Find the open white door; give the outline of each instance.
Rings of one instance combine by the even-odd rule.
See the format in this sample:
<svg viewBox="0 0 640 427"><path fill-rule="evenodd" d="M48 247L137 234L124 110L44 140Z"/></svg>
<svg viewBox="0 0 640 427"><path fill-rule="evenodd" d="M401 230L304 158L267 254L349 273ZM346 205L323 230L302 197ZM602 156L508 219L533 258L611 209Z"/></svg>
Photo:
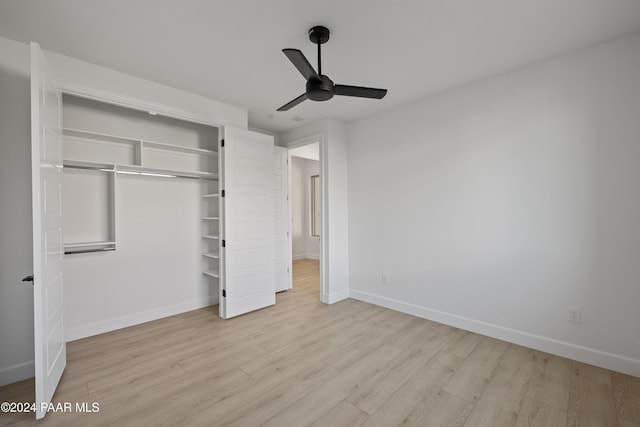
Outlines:
<svg viewBox="0 0 640 427"><path fill-rule="evenodd" d="M224 222L224 273L220 293L220 316L224 318L232 317L275 304L275 265L273 189L273 169L274 141L272 136L225 126L224 135L224 144L221 155Z"/></svg>
<svg viewBox="0 0 640 427"><path fill-rule="evenodd" d="M61 92L56 88L50 70L38 44L31 43L31 60L32 194L33 235L34 311L36 418L44 417L66 365L66 349L63 332L63 280L62 269L64 252L62 226L62 132Z"/></svg>
<svg viewBox="0 0 640 427"><path fill-rule="evenodd" d="M288 169L287 165L288 157L288 149L276 146L274 148L274 184L275 220L275 272L276 292L285 291L291 289L290 274L290 268L291 258L289 254L289 240L288 236L289 220L288 191Z"/></svg>

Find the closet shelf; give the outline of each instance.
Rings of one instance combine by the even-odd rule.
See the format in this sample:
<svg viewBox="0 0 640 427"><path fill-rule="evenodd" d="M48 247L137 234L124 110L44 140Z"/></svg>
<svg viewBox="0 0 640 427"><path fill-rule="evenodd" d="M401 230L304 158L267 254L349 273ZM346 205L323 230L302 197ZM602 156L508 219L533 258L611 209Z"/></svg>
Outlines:
<svg viewBox="0 0 640 427"><path fill-rule="evenodd" d="M91 139L97 142L104 142L126 144L132 145L142 143L143 146L151 148L157 148L170 151L188 153L211 156L217 156L217 151L193 147L189 147L173 144L142 139L138 139L103 133L87 131L71 128L64 128L62 133L66 136L85 139Z"/></svg>
<svg viewBox="0 0 640 427"><path fill-rule="evenodd" d="M215 240L219 239L219 236L215 235L205 235L201 237L204 237L202 238L213 239L217 239Z"/></svg>
<svg viewBox="0 0 640 427"><path fill-rule="evenodd" d="M219 254L215 253L203 253L202 255L206 257L217 259L219 259Z"/></svg>
<svg viewBox="0 0 640 427"><path fill-rule="evenodd" d="M204 274L215 278L219 278L219 272L214 270L207 270L202 272L204 273Z"/></svg>
<svg viewBox="0 0 640 427"><path fill-rule="evenodd" d="M86 247L93 247L108 246L115 245L116 241L107 241L105 242L83 242L65 243L64 246L65 249L77 248Z"/></svg>
<svg viewBox="0 0 640 427"><path fill-rule="evenodd" d="M147 168L147 167L136 165L128 165L108 164L96 162L81 161L81 160L66 159L64 162L64 167L103 170L107 172L115 172L127 174L148 174L154 176L166 176L188 178L197 178L217 181L219 174L207 172L183 171L169 169Z"/></svg>

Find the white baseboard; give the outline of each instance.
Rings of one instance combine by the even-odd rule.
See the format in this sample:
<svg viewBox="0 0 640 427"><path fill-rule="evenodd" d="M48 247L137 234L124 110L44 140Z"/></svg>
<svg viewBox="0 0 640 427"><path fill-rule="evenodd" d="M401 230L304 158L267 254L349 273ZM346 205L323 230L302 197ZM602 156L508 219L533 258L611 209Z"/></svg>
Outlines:
<svg viewBox="0 0 640 427"><path fill-rule="evenodd" d="M0 386L14 383L34 376L35 371L34 364L34 360L25 362L0 369Z"/></svg>
<svg viewBox="0 0 640 427"><path fill-rule="evenodd" d="M139 324L182 313L206 307L211 305L218 304L218 294L207 297L172 305L140 313L115 318L65 330L65 340L68 342L112 331Z"/></svg>
<svg viewBox="0 0 640 427"><path fill-rule="evenodd" d="M516 344L619 372L640 378L640 360L551 338L525 332L437 310L377 295L367 292L351 289L349 293L352 298L437 322Z"/></svg>
<svg viewBox="0 0 640 427"><path fill-rule="evenodd" d="M292 260L297 261L295 260L309 259L318 260L320 259L319 255L315 254L303 254L301 255L294 255L292 256Z"/></svg>
<svg viewBox="0 0 640 427"><path fill-rule="evenodd" d="M347 290L343 291L337 292L330 294L326 294L326 292L323 296L323 302L327 304L332 304L343 300L349 298L349 292L350 291Z"/></svg>

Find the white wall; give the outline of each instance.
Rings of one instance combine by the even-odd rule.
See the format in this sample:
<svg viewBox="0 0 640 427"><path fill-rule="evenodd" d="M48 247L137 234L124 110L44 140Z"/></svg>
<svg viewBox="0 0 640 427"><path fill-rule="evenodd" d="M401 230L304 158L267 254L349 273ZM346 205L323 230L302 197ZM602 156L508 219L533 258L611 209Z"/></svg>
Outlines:
<svg viewBox="0 0 640 427"><path fill-rule="evenodd" d="M348 251L349 244L348 237L347 163L347 139L346 124L336 119L325 119L282 133L280 137L281 146L292 147L298 144L314 142L320 139L320 155L322 203L322 207L321 278L323 289L321 298L324 303L332 303L349 297L348 284L349 280Z"/></svg>
<svg viewBox="0 0 640 427"><path fill-rule="evenodd" d="M291 193L290 197L292 206L292 254L294 260L301 259L319 259L320 251L320 238L311 236L310 231L310 206L311 204L310 177L319 174L319 161L311 160L293 156L292 158L291 169L292 173L291 180Z"/></svg>
<svg viewBox="0 0 640 427"><path fill-rule="evenodd" d="M116 219L117 243L116 251L65 256L65 336L68 341L210 305L217 302L217 282L215 287L201 273L200 187L196 180L122 175L117 175Z"/></svg>
<svg viewBox="0 0 640 427"><path fill-rule="evenodd" d="M305 230L307 229L308 225L305 214L305 188L304 184L305 168L304 159L295 157L291 157L291 169L290 184L291 192L290 196L291 208L291 218L292 256L294 260L305 258L306 246Z"/></svg>
<svg viewBox="0 0 640 427"><path fill-rule="evenodd" d="M80 92L84 94L89 94L97 98L107 98L114 102L119 102L125 105L136 105L143 109L178 118L188 118L192 120L199 120L208 124L228 125L244 129L248 127L248 110L191 93L72 58L51 52L46 52L47 57L51 65L59 86L69 92ZM46 49L44 44L41 48Z"/></svg>
<svg viewBox="0 0 640 427"><path fill-rule="evenodd" d="M526 345L640 376L640 226L640 166L640 33L540 63L432 97L349 124L349 248L351 296ZM583 307L583 323L568 323L568 306ZM389 285L380 283L383 272L389 275Z"/></svg>
<svg viewBox="0 0 640 427"><path fill-rule="evenodd" d="M33 375L34 370L33 319L33 288L30 283L22 284L21 278L33 273L32 260L30 125L30 100L29 53L24 45L0 37L0 194L2 198L0 205L0 385L10 383Z"/></svg>
<svg viewBox="0 0 640 427"><path fill-rule="evenodd" d="M330 267L329 278L331 292L335 301L349 297L349 243L348 209L349 203L348 190L347 147L347 127L345 123L335 119L328 119L327 143L325 148L327 161L321 172L321 176L326 175L327 179L321 182L327 187L326 194L330 195L328 199L323 199L322 203L329 205L323 208L322 228L328 227L327 239L330 252L323 252L322 257L327 259Z"/></svg>

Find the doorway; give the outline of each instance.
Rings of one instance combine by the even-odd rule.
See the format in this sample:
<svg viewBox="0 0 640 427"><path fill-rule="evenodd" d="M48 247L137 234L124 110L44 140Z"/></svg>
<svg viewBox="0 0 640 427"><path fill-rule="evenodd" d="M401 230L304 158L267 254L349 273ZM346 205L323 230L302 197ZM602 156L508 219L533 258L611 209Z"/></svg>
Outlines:
<svg viewBox="0 0 640 427"><path fill-rule="evenodd" d="M320 271L321 260L322 212L320 152L320 141L312 141L289 149L289 176L290 212L290 227L292 283L294 290L297 286L313 290L319 300L321 298ZM315 285L309 283L308 277L315 277Z"/></svg>

